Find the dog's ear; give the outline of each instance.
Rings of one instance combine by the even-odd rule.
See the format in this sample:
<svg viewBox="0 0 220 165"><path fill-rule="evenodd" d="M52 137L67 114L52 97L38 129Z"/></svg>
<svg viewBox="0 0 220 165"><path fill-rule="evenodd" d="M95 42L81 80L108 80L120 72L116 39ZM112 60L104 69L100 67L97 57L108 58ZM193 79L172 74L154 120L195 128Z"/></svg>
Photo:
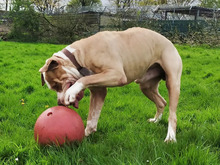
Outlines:
<svg viewBox="0 0 220 165"><path fill-rule="evenodd" d="M59 64L59 62L55 60L52 60L49 65L48 68L47 72L48 71L50 71L55 69L58 68Z"/></svg>
<svg viewBox="0 0 220 165"><path fill-rule="evenodd" d="M44 86L45 82L43 74L41 72L41 78L42 86Z"/></svg>
<svg viewBox="0 0 220 165"><path fill-rule="evenodd" d="M42 73L44 72L53 70L57 68L58 68L59 64L59 62L55 60L54 60L50 59L52 60L47 60L46 64L38 71Z"/></svg>
<svg viewBox="0 0 220 165"><path fill-rule="evenodd" d="M41 77L42 87L45 83L44 76L43 77L43 72L50 71L55 69L58 68L59 64L59 62L55 60L54 60L50 59L52 60L47 60L46 64L38 71L41 72Z"/></svg>

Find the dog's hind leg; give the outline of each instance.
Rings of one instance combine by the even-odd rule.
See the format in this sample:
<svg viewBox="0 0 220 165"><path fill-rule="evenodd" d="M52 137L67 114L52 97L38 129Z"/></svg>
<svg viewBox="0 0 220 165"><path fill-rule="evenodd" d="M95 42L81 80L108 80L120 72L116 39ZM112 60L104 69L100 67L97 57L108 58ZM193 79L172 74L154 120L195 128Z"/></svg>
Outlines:
<svg viewBox="0 0 220 165"><path fill-rule="evenodd" d="M176 142L176 133L177 119L176 112L179 98L180 92L180 85L182 69L182 63L181 59L176 50L172 51L170 51L163 55L161 66L163 67L163 68L166 74L166 85L168 90L169 96L169 111L168 126L168 130L167 135L165 139L165 142L173 141Z"/></svg>
<svg viewBox="0 0 220 165"><path fill-rule="evenodd" d="M101 110L103 106L105 97L107 93L107 89L105 87L102 87L98 88L90 88L90 107L87 121L87 125L85 131L85 135L88 136L92 133L95 132L96 132L97 128L98 120L100 116Z"/></svg>
<svg viewBox="0 0 220 165"><path fill-rule="evenodd" d="M154 122L155 123L161 120L164 109L167 103L166 102L164 98L159 94L158 90L159 82L160 80L158 79L156 80L152 80L148 82L143 85L140 85L140 87L142 91L145 95L146 96L152 101L155 103L157 110L155 115L154 118L151 118L147 121L151 122ZM147 86L149 87L146 87Z"/></svg>
<svg viewBox="0 0 220 165"><path fill-rule="evenodd" d="M164 98L159 94L158 89L159 84L160 80L164 78L165 74L163 70L159 64L155 64L151 66L146 73L142 78L136 81L136 82L140 84L140 88L144 95L148 97L149 99L155 103L157 110L155 115L154 118L150 118L149 121L149 122L153 122L155 123L159 121L162 117L163 112L166 105L167 104Z"/></svg>

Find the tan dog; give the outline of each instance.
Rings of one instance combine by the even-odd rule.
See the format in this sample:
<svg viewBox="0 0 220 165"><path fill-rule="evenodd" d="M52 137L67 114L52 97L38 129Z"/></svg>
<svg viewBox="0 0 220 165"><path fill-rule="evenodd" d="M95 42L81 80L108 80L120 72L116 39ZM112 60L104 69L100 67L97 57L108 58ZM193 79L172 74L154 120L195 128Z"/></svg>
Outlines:
<svg viewBox="0 0 220 165"><path fill-rule="evenodd" d="M142 92L152 101L156 104L157 110L156 115L148 121L152 122L157 122L161 119L166 103L164 99L158 92L159 81L162 79L166 80L166 84L169 94L169 115L168 132L165 141L176 141L176 125L177 121L176 112L180 91L180 84L182 69L182 61L174 45L167 39L161 35L153 31L142 28L132 28L125 31L119 32L111 32L107 31L98 33L88 38L77 41L55 54L47 60L45 65L39 70L42 74L42 82L47 84L49 88L57 91L58 99L58 104L66 105L67 106L72 104L76 107L78 107L78 102L83 96L84 89L89 88L91 92L90 101L90 107L85 132L86 136L97 130L97 124L107 91L106 87L122 86L130 83L134 81L139 84Z"/></svg>

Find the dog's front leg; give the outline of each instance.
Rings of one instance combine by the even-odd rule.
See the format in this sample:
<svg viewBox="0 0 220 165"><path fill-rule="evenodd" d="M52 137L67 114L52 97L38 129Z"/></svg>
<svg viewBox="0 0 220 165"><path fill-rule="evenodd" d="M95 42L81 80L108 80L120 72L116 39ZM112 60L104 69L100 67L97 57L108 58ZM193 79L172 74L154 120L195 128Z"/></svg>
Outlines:
<svg viewBox="0 0 220 165"><path fill-rule="evenodd" d="M102 72L101 73L83 77L76 81L76 83L69 88L66 92L65 94L64 101L65 105L69 105L75 101L76 99L77 94L84 89L88 88L97 87L108 87L121 86L126 84L127 82L127 77L126 77L124 72L119 69L109 69Z"/></svg>
<svg viewBox="0 0 220 165"><path fill-rule="evenodd" d="M89 113L87 121L87 125L85 131L85 135L88 136L93 132L96 132L97 128L98 120L101 112L102 106L103 106L105 97L107 93L107 91L105 87L101 87L103 88L90 88L90 106Z"/></svg>

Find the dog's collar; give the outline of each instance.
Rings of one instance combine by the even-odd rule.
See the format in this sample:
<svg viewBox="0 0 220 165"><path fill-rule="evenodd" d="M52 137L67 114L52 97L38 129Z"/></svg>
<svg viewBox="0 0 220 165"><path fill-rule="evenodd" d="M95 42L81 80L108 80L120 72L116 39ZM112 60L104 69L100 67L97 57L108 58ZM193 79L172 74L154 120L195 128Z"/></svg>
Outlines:
<svg viewBox="0 0 220 165"><path fill-rule="evenodd" d="M73 53L75 50L76 49L74 49L69 46L68 46L62 50L62 52L65 56L69 58L70 61L74 64L81 75L86 76L90 75L91 73L87 68L80 66L75 57Z"/></svg>

